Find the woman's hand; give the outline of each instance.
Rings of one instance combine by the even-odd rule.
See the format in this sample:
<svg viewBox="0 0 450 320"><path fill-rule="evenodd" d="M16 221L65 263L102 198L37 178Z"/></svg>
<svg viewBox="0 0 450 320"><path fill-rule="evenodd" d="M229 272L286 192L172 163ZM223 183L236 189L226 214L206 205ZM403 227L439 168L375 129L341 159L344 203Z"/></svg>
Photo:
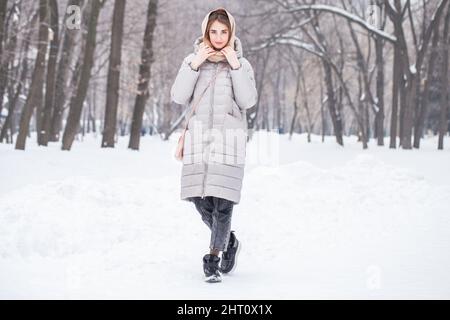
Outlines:
<svg viewBox="0 0 450 320"><path fill-rule="evenodd" d="M207 46L203 43L201 43L198 51L191 63L191 67L195 69L196 70L198 70L199 66L209 57L217 53L216 52L212 47Z"/></svg>
<svg viewBox="0 0 450 320"><path fill-rule="evenodd" d="M229 45L228 45L222 49L221 52L226 56L227 60L230 65L232 69L238 69L241 65L237 57L237 52Z"/></svg>

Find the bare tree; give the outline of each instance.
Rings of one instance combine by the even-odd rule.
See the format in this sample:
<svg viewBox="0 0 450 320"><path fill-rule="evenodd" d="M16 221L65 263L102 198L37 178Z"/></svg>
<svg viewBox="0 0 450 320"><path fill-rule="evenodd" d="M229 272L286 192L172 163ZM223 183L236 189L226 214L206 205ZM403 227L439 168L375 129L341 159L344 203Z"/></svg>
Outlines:
<svg viewBox="0 0 450 320"><path fill-rule="evenodd" d="M449 98L449 84L450 86L449 77L449 55L450 37L449 33L450 15L450 4L447 9L443 34L442 47L442 60L443 60L441 72L442 85L441 100L441 110L440 115L439 130L438 149L442 150L444 147L444 137L448 130L448 120Z"/></svg>
<svg viewBox="0 0 450 320"><path fill-rule="evenodd" d="M114 6L112 27L111 42L109 65L107 83L107 88L103 135L101 147L114 147L114 141L116 129L117 115L117 110L119 97L120 81L121 56L122 52L122 45L123 29L125 13L125 7L126 3L125 0L115 0Z"/></svg>
<svg viewBox="0 0 450 320"><path fill-rule="evenodd" d="M61 129L61 126L65 102L67 96L67 89L66 85L69 78L70 67L75 49L77 36L80 32L77 28L68 27L64 23L64 33L61 51L57 69L55 93L54 101L52 109L51 132L49 140L54 142L59 141ZM81 7L85 1L82 0L70 0L67 5L66 14L68 14L68 9L74 6Z"/></svg>
<svg viewBox="0 0 450 320"><path fill-rule="evenodd" d="M402 77L406 79L404 85L401 89L400 96L404 98L401 108L401 128L400 133L401 145L403 149L412 149L411 143L412 131L414 120L412 111L416 110L418 84L420 84L422 64L434 29L438 27L440 19L445 8L449 0L441 0L438 4L432 17L428 25L421 36L420 43L417 40L414 42L416 55L414 63L410 61L408 46L405 34L404 24L404 18L407 12L411 15L410 7L411 3L408 0L403 7L401 0L394 0L394 7L387 0L386 5L387 12L394 25L395 32L397 39L396 50L400 50L400 56L402 61L395 61L401 64ZM416 33L412 24L413 19L410 17L411 26L411 30L414 39L417 39Z"/></svg>
<svg viewBox="0 0 450 320"><path fill-rule="evenodd" d="M21 14L20 7L20 3L13 3L9 12L8 17L5 22L9 30L9 35L5 49L4 54L0 59L0 68L3 72L0 72L0 106L3 106L3 96L5 91L5 87L8 87L8 114L3 124L0 136L0 142L3 142L6 136L8 128L11 132L11 144L13 131L12 123L16 101L19 93L15 94L15 92L20 92L21 85L20 82L16 80L19 74L20 64L15 65L15 62L17 54L16 50L18 41L19 27L19 18ZM31 33L29 29L25 36L27 40L26 49L26 53L28 50L28 45ZM37 21L38 17L36 13L31 19L33 25ZM13 87L19 82L19 86L17 91ZM16 19L11 19L12 14L17 14ZM20 79L24 80L27 72L26 71ZM26 63L21 66L27 70ZM19 50L22 55L24 50ZM18 59L20 62L20 57Z"/></svg>
<svg viewBox="0 0 450 320"><path fill-rule="evenodd" d="M38 134L38 144L41 145L47 146L50 134L52 110L53 109L55 90L55 83L56 63L58 54L59 42L59 32L58 19L59 17L57 0L49 0L50 25L51 31L51 37L49 57L47 64L47 73L45 97L45 107L43 111L43 115L37 115L42 117L42 129Z"/></svg>
<svg viewBox="0 0 450 320"><path fill-rule="evenodd" d="M329 51L328 44L324 35L320 29L319 20L315 14L312 24L313 28L312 28L317 38L316 40L303 26L302 30L315 45L316 50L320 51L320 56L322 59L322 63L324 71L326 88L327 92L329 114L331 118L337 143L342 146L344 145L343 136L342 116L338 107L337 109L337 102L335 92L335 87L333 79L333 69L339 73L339 70L331 60L331 58L328 53Z"/></svg>
<svg viewBox="0 0 450 320"><path fill-rule="evenodd" d="M436 71L436 63L438 56L440 35L440 31L437 29L435 29L432 40L430 51L428 58L427 75L424 81L424 88L421 94L420 104L417 105L419 109L415 118L414 133L414 147L419 149L420 145L421 136L424 128L425 118L428 111L428 103L432 76Z"/></svg>
<svg viewBox="0 0 450 320"><path fill-rule="evenodd" d="M6 38L5 34L7 31L5 27L7 24L6 18L7 6L7 1L0 1L0 112L3 106L3 101L5 88L6 86L9 60L8 58L4 59L4 54L3 43ZM13 5L13 9L14 7L16 5ZM5 50L8 51L10 50Z"/></svg>
<svg viewBox="0 0 450 320"><path fill-rule="evenodd" d="M7 0L2 0L0 3L0 61L1 61L3 50L4 29L5 22L5 18L7 7Z"/></svg>
<svg viewBox="0 0 450 320"><path fill-rule="evenodd" d="M88 32L86 42L86 46L84 52L80 52L83 56L83 63L81 67L81 72L76 91L76 93L71 100L67 122L64 132L62 142L62 150L70 150L76 134L79 128L80 122L81 114L89 83L91 72L96 44L97 24L101 8L103 7L104 1L100 0L92 0L91 5L91 10L89 20Z"/></svg>
<svg viewBox="0 0 450 320"><path fill-rule="evenodd" d="M377 70L376 79L376 99L375 103L377 108L375 116L375 136L377 139L377 143L380 147L384 145L384 130L385 108L384 104L385 80L385 76L384 69L385 65L384 52L384 48L385 40L381 37L375 37L375 43L376 69ZM379 9L382 14L380 24L380 28L384 31L387 19L386 11L384 7L384 1L377 1L378 3Z"/></svg>
<svg viewBox="0 0 450 320"><path fill-rule="evenodd" d="M147 19L141 56L141 61L139 69L138 86L138 91L136 96L132 119L131 128L130 139L128 148L138 150L140 141L140 136L142 125L142 119L147 101L149 96L149 83L151 75L151 67L153 60L153 35L156 24L157 11L158 5L158 0L148 0Z"/></svg>
<svg viewBox="0 0 450 320"><path fill-rule="evenodd" d="M39 0L39 38L37 55L30 88L25 105L22 111L20 122L20 126L15 148L24 151L29 128L30 120L36 107L42 103L42 95L45 66L45 57L47 52L48 40L48 29L47 25L48 7L48 0Z"/></svg>

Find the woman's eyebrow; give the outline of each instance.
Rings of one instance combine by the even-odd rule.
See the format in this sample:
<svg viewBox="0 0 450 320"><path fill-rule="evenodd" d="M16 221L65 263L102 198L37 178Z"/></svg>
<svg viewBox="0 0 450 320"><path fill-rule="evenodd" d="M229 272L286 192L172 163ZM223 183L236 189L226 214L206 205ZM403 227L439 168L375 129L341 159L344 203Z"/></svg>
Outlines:
<svg viewBox="0 0 450 320"><path fill-rule="evenodd" d="M215 29L211 29L211 31L218 31L220 30ZM226 29L221 29L220 31L229 31Z"/></svg>

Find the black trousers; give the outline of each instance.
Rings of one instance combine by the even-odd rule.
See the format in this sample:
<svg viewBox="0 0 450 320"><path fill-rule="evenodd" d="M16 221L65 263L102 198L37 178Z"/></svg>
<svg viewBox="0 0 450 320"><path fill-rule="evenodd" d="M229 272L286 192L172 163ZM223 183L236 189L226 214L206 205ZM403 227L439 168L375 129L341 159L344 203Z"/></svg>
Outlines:
<svg viewBox="0 0 450 320"><path fill-rule="evenodd" d="M201 215L203 222L207 225L211 232L210 247L211 250L217 249L224 252L227 247L229 239L231 226L231 221L234 204L232 201L222 198L211 196L207 196L203 198L199 197L191 197L190 200L194 203L197 210Z"/></svg>

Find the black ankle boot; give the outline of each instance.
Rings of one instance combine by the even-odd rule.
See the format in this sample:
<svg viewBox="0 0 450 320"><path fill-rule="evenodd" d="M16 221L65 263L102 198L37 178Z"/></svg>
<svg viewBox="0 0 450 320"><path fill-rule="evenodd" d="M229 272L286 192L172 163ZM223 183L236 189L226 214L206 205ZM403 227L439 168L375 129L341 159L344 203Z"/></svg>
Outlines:
<svg viewBox="0 0 450 320"><path fill-rule="evenodd" d="M237 263L237 257L239 253L241 248L241 244L240 242L236 237L234 231L230 232L230 237L227 249L222 255L222 259L221 263L220 270L222 273L227 274L232 272L235 270Z"/></svg>
<svg viewBox="0 0 450 320"><path fill-rule="evenodd" d="M208 282L221 282L221 277L219 265L220 259L217 255L206 254L203 258L203 268L205 276L205 281Z"/></svg>

